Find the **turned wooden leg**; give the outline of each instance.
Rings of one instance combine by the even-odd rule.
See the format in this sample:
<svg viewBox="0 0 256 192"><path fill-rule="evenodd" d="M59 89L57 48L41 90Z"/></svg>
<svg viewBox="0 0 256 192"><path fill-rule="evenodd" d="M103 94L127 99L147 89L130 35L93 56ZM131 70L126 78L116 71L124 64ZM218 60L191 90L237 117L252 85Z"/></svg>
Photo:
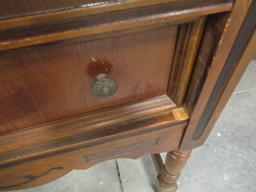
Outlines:
<svg viewBox="0 0 256 192"><path fill-rule="evenodd" d="M181 173L181 172L185 165L187 160L191 153L191 151L172 151L174 152L169 152L167 155L165 164L162 168L160 175L158 176L159 186L159 191L162 192L172 192L176 191L177 187L177 181Z"/></svg>

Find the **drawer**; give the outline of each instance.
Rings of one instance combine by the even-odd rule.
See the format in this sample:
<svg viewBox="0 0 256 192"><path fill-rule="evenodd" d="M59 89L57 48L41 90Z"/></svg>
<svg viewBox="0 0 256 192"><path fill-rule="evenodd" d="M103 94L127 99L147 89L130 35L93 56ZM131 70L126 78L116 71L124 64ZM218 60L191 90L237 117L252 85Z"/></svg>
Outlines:
<svg viewBox="0 0 256 192"><path fill-rule="evenodd" d="M103 108L124 104L165 94L167 91L169 76L176 38L177 26L169 26L157 29L134 33L92 41L82 42L65 45L39 48L30 48L25 51L1 56L0 61L0 133L29 126L36 124L59 119ZM97 74L104 69L104 64L98 69L94 61L104 60L105 63L109 63L107 75L117 84L117 91L110 96L102 97L95 96L92 91L92 87L95 83Z"/></svg>

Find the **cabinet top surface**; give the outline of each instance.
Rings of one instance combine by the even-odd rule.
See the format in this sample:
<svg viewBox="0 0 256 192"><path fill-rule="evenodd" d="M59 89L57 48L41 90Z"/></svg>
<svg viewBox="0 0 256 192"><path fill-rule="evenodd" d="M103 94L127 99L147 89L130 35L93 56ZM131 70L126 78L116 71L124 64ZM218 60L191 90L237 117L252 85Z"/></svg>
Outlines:
<svg viewBox="0 0 256 192"><path fill-rule="evenodd" d="M2 0L0 2L0 21L2 20L11 19L19 17L30 16L45 14L59 12L67 11L71 11L75 9L89 9L87 10L96 9L104 9L104 11L112 11L116 10L133 8L140 7L155 5L165 3L176 3L174 2L180 3L189 4L189 1L181 0L63 0L59 1L55 0L26 0L26 4L21 0L10 0L6 1ZM217 3L225 1L230 2L233 0L208 0L203 3ZM200 5L200 0L199 3Z"/></svg>
<svg viewBox="0 0 256 192"><path fill-rule="evenodd" d="M72 39L99 34L110 33L116 31L126 31L139 28L148 28L157 25L174 24L191 22L203 16L217 13L230 11L234 2L231 0L145 0L61 0L27 0L25 3L20 0L10 0L4 2L0 0L0 51L4 51L19 48L35 45Z"/></svg>
<svg viewBox="0 0 256 192"><path fill-rule="evenodd" d="M53 0L26 0L26 3L24 3L20 0L13 0L5 1L1 0L0 3L0 20L8 19L18 17L35 15L49 13L54 12L65 11L82 8L84 9L89 8L87 9L107 7L123 6L127 6L127 8L134 7L144 6L169 2L174 2L178 0L63 0L59 1Z"/></svg>

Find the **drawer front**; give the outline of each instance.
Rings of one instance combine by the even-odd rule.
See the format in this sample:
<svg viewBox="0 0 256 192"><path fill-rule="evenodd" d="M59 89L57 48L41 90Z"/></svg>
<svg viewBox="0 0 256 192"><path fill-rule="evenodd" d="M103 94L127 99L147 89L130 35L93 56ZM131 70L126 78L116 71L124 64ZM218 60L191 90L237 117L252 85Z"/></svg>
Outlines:
<svg viewBox="0 0 256 192"><path fill-rule="evenodd" d="M39 48L35 49L31 48L30 51L7 55L0 58L0 133L29 126L86 112L148 98L166 93L168 85L169 76L176 38L177 27L167 27L115 37L57 47ZM105 60L110 64L111 68L107 75L116 82L118 86L117 91L110 96L106 97L96 97L92 92L92 87L96 81L96 75L90 73L90 67L93 60Z"/></svg>

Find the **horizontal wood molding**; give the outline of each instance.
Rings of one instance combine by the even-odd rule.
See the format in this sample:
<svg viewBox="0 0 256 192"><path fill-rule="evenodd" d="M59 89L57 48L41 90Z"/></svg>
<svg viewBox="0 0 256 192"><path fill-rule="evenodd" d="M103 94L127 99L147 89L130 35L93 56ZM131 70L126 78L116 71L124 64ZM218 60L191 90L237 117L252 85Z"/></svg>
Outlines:
<svg viewBox="0 0 256 192"><path fill-rule="evenodd" d="M25 159L32 158L51 153L55 153L61 151L74 150L86 146L90 146L90 143L98 144L104 142L100 140L118 139L121 135L138 134L149 131L153 131L155 127L170 126L185 121L189 118L181 107L177 109L172 101L166 96L160 96L141 103L120 107L114 109L97 112L58 121L37 127L33 127L22 131L18 131L12 134L4 135L0 137L0 168L5 164L18 161L22 161Z"/></svg>
<svg viewBox="0 0 256 192"><path fill-rule="evenodd" d="M9 13L3 13L0 8L1 13L0 14L0 30L18 27L23 26L50 22L84 16L110 12L123 10L126 9L136 8L149 6L178 1L176 0L132 0L134 1L126 0L121 2L119 1L107 1L99 0L96 2L92 3L87 0L81 0L81 2L74 5L74 2L72 5L66 1L61 2L60 0L51 4L55 4L47 8L43 9L39 7L40 3L27 2L26 4L32 4L30 9L28 8L22 8L22 4L19 13L15 8L15 10L11 9L11 5L10 8ZM16 0L12 0L14 4ZM11 12L16 11L16 13Z"/></svg>
<svg viewBox="0 0 256 192"><path fill-rule="evenodd" d="M178 148L188 117L183 108L176 108L174 103L166 96L161 96L140 103L102 111L54 122L3 136L0 137L0 178L14 177L14 179L1 179L0 189L16 189L41 184L57 178L73 169L85 168L102 161L119 157L129 157L134 158L147 153L157 153ZM37 166L37 169L29 169L28 166ZM27 175L33 175L34 177L28 179Z"/></svg>
<svg viewBox="0 0 256 192"><path fill-rule="evenodd" d="M0 51L47 43L77 38L85 36L98 35L104 33L127 30L137 28L145 28L151 26L160 26L168 24L178 24L195 20L202 16L222 12L229 11L232 7L232 1L224 0L207 1L199 0L195 1L189 0L191 1L181 1L142 8L130 9L123 11L122 10L108 13L104 13L96 15L89 15L77 18L69 19L64 21L52 22L39 25L33 25L29 27L6 30L0 32Z"/></svg>
<svg viewBox="0 0 256 192"><path fill-rule="evenodd" d="M67 19L83 16L103 13L117 11L126 9L137 8L156 5L167 3L177 3L177 0L132 0L134 1L126 0L121 2L117 1L105 1L99 0L95 2L90 2L82 0L78 4L73 3L72 5L66 1L60 2L54 2L54 3L50 0L48 7L43 6L39 7L40 3L26 2L27 6L23 8L21 4L19 9L11 9L11 4L16 4L15 0L9 1L9 5L2 6L2 10L0 9L0 30L29 25L62 20ZM227 5L226 10L231 5L229 0L226 0ZM214 1L218 3L218 0ZM48 2L44 2L45 5Z"/></svg>
<svg viewBox="0 0 256 192"><path fill-rule="evenodd" d="M12 4L18 4L19 0L11 0L8 2L3 4L0 8L1 13L0 14L0 20L6 20L16 18L29 16L44 15L53 15L57 13L60 14L68 14L73 13L73 14L77 11L85 11L84 14L87 15L94 13L101 13L107 11L115 11L121 9L126 9L135 7L148 6L157 4L174 2L178 0L122 0L122 2L115 0L68 0L57 1L53 0L38 0L35 2L32 0L27 0L25 4L19 4L13 10Z"/></svg>

